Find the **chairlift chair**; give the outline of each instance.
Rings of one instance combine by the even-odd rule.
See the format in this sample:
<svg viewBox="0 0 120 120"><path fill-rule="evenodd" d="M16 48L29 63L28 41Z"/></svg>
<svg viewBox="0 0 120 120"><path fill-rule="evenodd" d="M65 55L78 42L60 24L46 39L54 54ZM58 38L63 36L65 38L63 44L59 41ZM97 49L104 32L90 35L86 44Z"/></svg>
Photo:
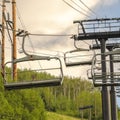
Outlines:
<svg viewBox="0 0 120 120"><path fill-rule="evenodd" d="M85 52L89 50L87 49L83 49L79 48L79 49L72 50L65 53L64 55L64 59L66 67L69 67L83 65L91 65L92 63L92 59L91 54L86 54ZM82 56L82 51L84 53Z"/></svg>
<svg viewBox="0 0 120 120"><path fill-rule="evenodd" d="M70 51L65 52L64 57L64 59L66 67L69 67L83 65L91 65L92 63L92 59L91 54L87 54L89 55L85 54L82 55L82 51L83 53L89 51L89 49L81 48L78 46L76 42L78 42L74 39L74 45L75 49ZM72 37L73 39L74 37L75 36Z"/></svg>
<svg viewBox="0 0 120 120"><path fill-rule="evenodd" d="M119 86L120 84L120 72L115 72L111 73L110 71L103 72L101 68L101 71L99 68L99 71L96 67L96 64L102 62L100 58L100 56L103 54L97 54L93 57L91 69L91 74L94 86L97 86L95 87L100 86ZM109 54L114 55L119 53L117 52L115 52L111 51L113 52L107 52L103 55L111 55ZM106 59L105 63L106 61L106 70L108 66L109 66L110 60L111 59ZM97 60L96 58L97 56ZM113 61L114 63L114 60Z"/></svg>
<svg viewBox="0 0 120 120"><path fill-rule="evenodd" d="M4 74L4 87L6 90L23 89L31 88L42 87L57 86L62 84L63 80L63 73L61 60L57 57L45 56L31 55L26 52L24 48L25 37L27 36L24 36L23 39L23 45L22 43L23 52L24 52L26 56L15 60L13 61L6 62L5 66L7 66L9 64L17 64L21 63L22 64L26 62L30 62L30 60L33 64L34 67L34 62L37 61L51 62L51 65L55 65L55 62L58 62L56 63L57 67L46 68L34 69L35 70L30 69L26 69L26 71L22 70L19 71L21 72L17 72L18 76L20 77L20 76L22 73L26 75L24 76L29 76L28 78L31 78L27 80L26 79L24 80L19 80L19 78L16 81L12 80L7 79L9 78L12 73L13 72L9 72L5 71ZM38 77L37 79L36 76L40 76L41 70L42 72L47 71L45 72L50 71L56 72L57 75L48 75L48 77L44 79L43 77L42 80ZM34 74L30 77L29 74L30 73Z"/></svg>
<svg viewBox="0 0 120 120"><path fill-rule="evenodd" d="M54 75L52 79L51 77L46 79L47 80L37 80L37 78L33 80L32 79L34 78L31 78L31 80L22 80L22 82L18 79L17 81L13 81L13 80L10 81L6 79L8 74L9 75L12 73L7 73L7 70L5 73L4 85L5 89L9 90L12 89L23 89L35 87L43 87L54 86L61 85L63 80L63 74L62 65L60 59L56 57L49 57L33 56L26 56L26 57L18 59L17 59L14 61L13 62L13 64L22 63L28 61L28 62L31 61L44 60L45 62L45 60L49 62L50 60L54 59L58 61L59 61L59 67L54 68L42 69L30 70L30 69L26 71L22 71L25 73L25 72L27 73L26 76L27 76L29 72L37 72L34 74L40 74L40 71L56 70L60 70L59 71L61 75L57 77L55 76ZM9 62L7 62L6 65L9 63L12 63L11 61ZM18 72L17 74L20 75L18 74L23 74Z"/></svg>

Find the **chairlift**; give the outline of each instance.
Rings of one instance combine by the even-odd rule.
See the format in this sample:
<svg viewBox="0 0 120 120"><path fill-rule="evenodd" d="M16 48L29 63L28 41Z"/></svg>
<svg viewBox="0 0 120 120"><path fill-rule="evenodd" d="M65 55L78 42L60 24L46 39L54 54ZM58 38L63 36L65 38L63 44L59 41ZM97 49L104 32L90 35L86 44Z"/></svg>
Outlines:
<svg viewBox="0 0 120 120"><path fill-rule="evenodd" d="M91 74L94 86L97 86L95 87L100 86L119 86L120 84L120 72L115 72L111 73L110 71L103 72L102 69L96 69L96 67L95 67L97 63L98 63L102 62L100 58L100 56L103 54L98 54L94 55L92 62L91 70ZM110 59L106 59L105 63L106 61L106 71L108 67L109 70L109 67ZM115 56L115 52L109 52L107 52L103 55L108 55L112 54L113 56L113 53L114 53ZM118 54L117 51L116 54Z"/></svg>
<svg viewBox="0 0 120 120"><path fill-rule="evenodd" d="M24 48L25 37L27 36L26 34L23 38L22 48L24 53L26 56L15 60L13 61L6 62L5 65L6 67L9 64L22 64L30 62L32 62L33 67L35 61L46 62L43 64L50 64L52 65L48 68L31 69L31 68L24 70L20 70L17 72L18 76L17 80L10 80L10 75L11 77L12 72L7 72L9 71L5 70L4 75L4 87L6 90L23 89L31 88L42 87L57 86L62 84L63 80L63 73L61 60L57 57L45 56L31 55L26 52ZM43 76L42 79L40 73L44 73L48 74L48 77L44 78ZM28 78L23 78L26 80L20 79L23 73ZM49 74L51 73L55 73L55 75ZM53 66L55 67L50 67Z"/></svg>
<svg viewBox="0 0 120 120"><path fill-rule="evenodd" d="M81 48L78 46L76 42L77 42L74 38L74 46L76 49L69 51L65 52L64 57L64 59L66 67L69 67L83 65L91 65L92 63L92 58L93 54L87 53L85 53L89 51L89 49Z"/></svg>
<svg viewBox="0 0 120 120"><path fill-rule="evenodd" d="M76 66L81 65L91 65L92 63L92 56L91 58L92 54L86 53L88 50L89 49L84 49L80 48L78 49L72 50L65 53L64 55L64 59L66 67Z"/></svg>

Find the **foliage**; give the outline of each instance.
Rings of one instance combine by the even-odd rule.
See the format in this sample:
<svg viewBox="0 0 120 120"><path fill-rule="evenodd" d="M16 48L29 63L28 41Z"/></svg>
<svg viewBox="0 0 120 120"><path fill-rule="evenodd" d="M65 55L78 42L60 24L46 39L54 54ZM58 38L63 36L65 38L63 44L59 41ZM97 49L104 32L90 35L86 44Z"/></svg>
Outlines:
<svg viewBox="0 0 120 120"><path fill-rule="evenodd" d="M36 91L31 89L32 90L28 90L14 91L9 91L5 93L5 96L9 104L13 109L13 114L12 119L17 120L15 119L20 120L38 120L36 119L41 120L45 120L45 112L44 105L43 101Z"/></svg>
<svg viewBox="0 0 120 120"><path fill-rule="evenodd" d="M3 120L46 120L46 113L44 103L40 95L39 96L39 91L38 91L34 89L18 90L8 91L4 90L2 78L0 75L1 80L0 87L0 119ZM10 70L11 69L7 68L7 72L10 72ZM9 75L7 79L9 80L11 79ZM24 76L23 77L24 79Z"/></svg>
<svg viewBox="0 0 120 120"><path fill-rule="evenodd" d="M80 107L88 106L89 105L93 105L93 108L91 109L92 113L92 119L99 120L101 117L101 106L100 91L97 89L93 90L92 88L93 88L92 84L88 81L80 78L74 78L66 76L62 85L57 87L50 87L33 89L19 90L7 91L3 89L3 82L0 83L0 90L1 88L0 97L1 101L0 102L0 106L1 119L10 120L8 119L17 120L46 120L46 110L49 111L57 112L59 113L77 117L81 117L81 113L79 110ZM22 70L23 74L19 76L18 76L21 82L23 78L24 79L29 79L34 76L33 75L41 78L44 79L52 77L53 78L51 75L44 72L42 73L29 72L26 76L25 72L28 70L24 69L26 70ZM89 110L84 110L84 118L88 119L89 115ZM12 79L10 75L7 77L8 81ZM7 68L7 72L11 72L9 68ZM21 69L17 71L21 72Z"/></svg>
<svg viewBox="0 0 120 120"><path fill-rule="evenodd" d="M118 110L118 120L120 120L120 107Z"/></svg>

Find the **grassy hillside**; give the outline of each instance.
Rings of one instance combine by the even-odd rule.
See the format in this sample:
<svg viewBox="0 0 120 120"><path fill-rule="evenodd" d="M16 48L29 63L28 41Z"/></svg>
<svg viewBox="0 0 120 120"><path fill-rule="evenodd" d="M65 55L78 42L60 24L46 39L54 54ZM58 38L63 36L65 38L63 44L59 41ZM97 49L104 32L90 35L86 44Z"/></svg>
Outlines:
<svg viewBox="0 0 120 120"><path fill-rule="evenodd" d="M81 119L76 118L63 115L62 115L55 113L51 112L47 112L47 120L79 120Z"/></svg>
<svg viewBox="0 0 120 120"><path fill-rule="evenodd" d="M83 107L85 106L92 105L94 106L91 112L91 115L92 119L96 120L100 120L102 115L101 114L101 95L99 89L97 89L93 90L93 86L92 83L86 80L80 78L70 77L64 76L64 80L62 85L61 86L53 87L44 87L46 88L41 87L36 89L32 88L33 89L16 90L10 91L4 90L3 82L4 81L0 81L0 119L5 118L5 120L10 120L8 119L15 120L79 120L81 119L77 117L80 116L79 110L79 107ZM22 82L22 79L26 81L33 78L33 76L39 77L42 79L49 79L54 77L56 76L51 76L51 75L44 72L41 73L32 71L28 74L28 72L26 75L26 69L24 70L18 70L20 71L18 72L23 74L18 76L19 80L19 82ZM89 114L88 110L84 110L84 118L88 118ZM6 72L10 73L11 69L10 68L6 68ZM11 74L9 74L7 80L10 81L11 79ZM49 113L50 112L59 112L59 114L52 113ZM46 115L46 111L50 111L49 112ZM3 79L1 75L0 77L1 80ZM73 116L75 118L69 117L69 116ZM61 116L60 113L61 113L63 114ZM64 116L67 115L69 115L68 116Z"/></svg>

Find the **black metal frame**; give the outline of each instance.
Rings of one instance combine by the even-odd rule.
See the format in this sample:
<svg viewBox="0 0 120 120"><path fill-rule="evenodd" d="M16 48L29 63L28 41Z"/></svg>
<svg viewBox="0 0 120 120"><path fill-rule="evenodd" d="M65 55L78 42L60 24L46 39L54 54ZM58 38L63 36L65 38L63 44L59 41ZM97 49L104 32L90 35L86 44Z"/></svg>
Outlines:
<svg viewBox="0 0 120 120"><path fill-rule="evenodd" d="M74 21L74 23L78 23L81 27L80 30L82 30L82 34L80 31L78 35L74 35L74 39L77 40L85 40L96 39L100 39L115 38L119 38L120 36L120 18L114 18L108 19L110 18L107 18L103 19L94 19L86 20L78 21ZM104 31L99 31L102 30Z"/></svg>

